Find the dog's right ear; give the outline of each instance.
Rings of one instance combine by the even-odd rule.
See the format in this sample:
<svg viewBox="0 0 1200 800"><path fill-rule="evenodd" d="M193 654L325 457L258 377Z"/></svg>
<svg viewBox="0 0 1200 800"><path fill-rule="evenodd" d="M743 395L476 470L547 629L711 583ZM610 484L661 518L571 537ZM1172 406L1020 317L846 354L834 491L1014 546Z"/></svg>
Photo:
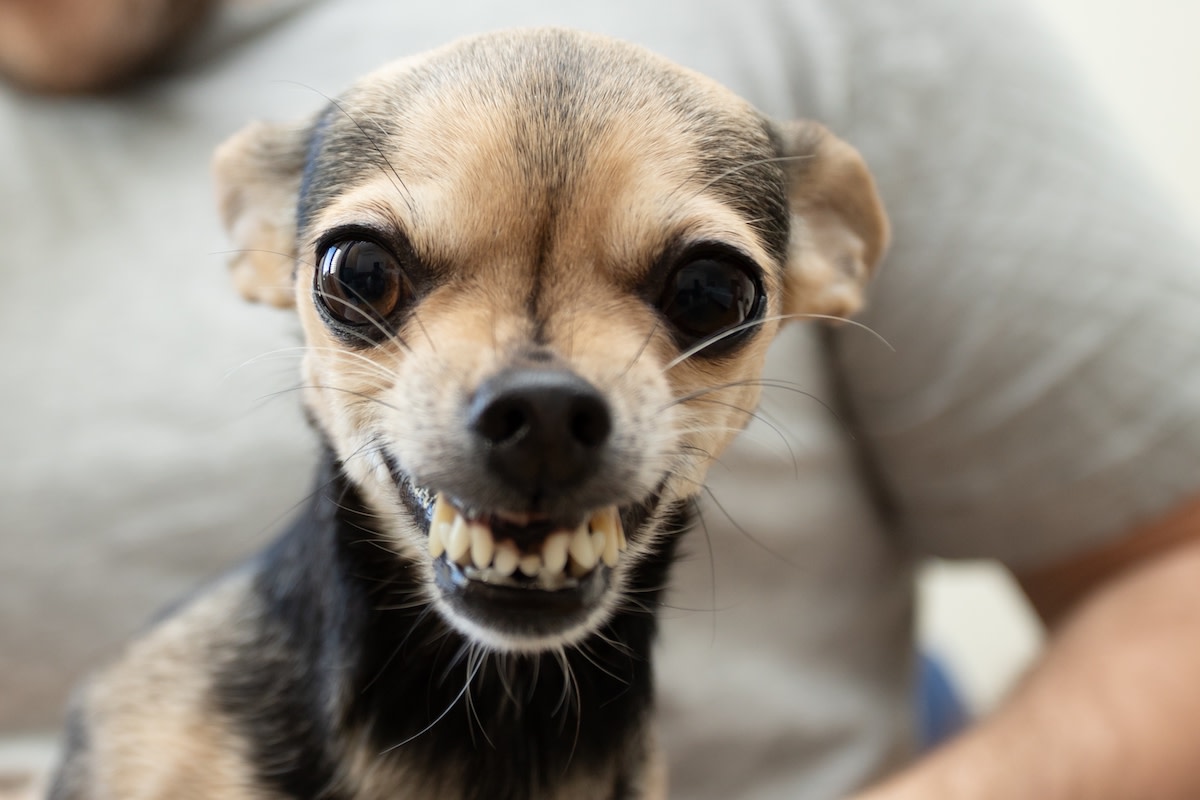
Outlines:
<svg viewBox="0 0 1200 800"><path fill-rule="evenodd" d="M306 125L283 125L258 122L248 126L223 143L216 151L213 162L220 216L237 249L230 262L233 282L245 298L279 307L295 306L296 216L297 202L306 160L310 127Z"/></svg>

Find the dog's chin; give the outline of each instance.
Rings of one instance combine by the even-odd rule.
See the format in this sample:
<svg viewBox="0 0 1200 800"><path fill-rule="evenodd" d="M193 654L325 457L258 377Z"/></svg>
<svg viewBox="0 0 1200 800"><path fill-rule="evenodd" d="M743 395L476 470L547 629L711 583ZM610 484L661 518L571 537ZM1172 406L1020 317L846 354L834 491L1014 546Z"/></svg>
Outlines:
<svg viewBox="0 0 1200 800"><path fill-rule="evenodd" d="M537 515L471 508L441 492L418 485L392 465L391 473L401 501L425 536L433 579L430 591L435 606L448 623L473 641L501 652L541 652L573 645L598 629L609 616L620 590L622 561L626 559L629 546L626 530L637 536L658 505L658 493L641 503L580 511L571 519L551 519Z"/></svg>

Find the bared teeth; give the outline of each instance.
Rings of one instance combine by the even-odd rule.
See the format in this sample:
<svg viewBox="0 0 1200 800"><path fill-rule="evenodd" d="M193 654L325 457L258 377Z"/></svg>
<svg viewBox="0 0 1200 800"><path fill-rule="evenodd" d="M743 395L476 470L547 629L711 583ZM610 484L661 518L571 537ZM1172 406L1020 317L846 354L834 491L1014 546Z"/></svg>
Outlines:
<svg viewBox="0 0 1200 800"><path fill-rule="evenodd" d="M495 551L495 543L490 528L480 523L476 522L469 525L471 544L471 560L477 569L483 569L491 565Z"/></svg>
<svg viewBox="0 0 1200 800"><path fill-rule="evenodd" d="M503 577L510 577L516 572L521 556L520 552L513 542L506 540L496 544L496 550L493 563L493 569Z"/></svg>
<svg viewBox="0 0 1200 800"><path fill-rule="evenodd" d="M534 577L538 575L542 568L542 560L540 555L536 554L526 554L520 557L518 567L522 573L528 577Z"/></svg>
<svg viewBox="0 0 1200 800"><path fill-rule="evenodd" d="M574 564L586 571L591 570L597 562L597 555L594 550L589 532L586 523L579 526L571 536L568 550Z"/></svg>
<svg viewBox="0 0 1200 800"><path fill-rule="evenodd" d="M543 568L552 575L558 575L562 573L567 563L570 535L564 532L558 532L548 536L543 544L542 551Z"/></svg>
<svg viewBox="0 0 1200 800"><path fill-rule="evenodd" d="M512 577L518 572L529 578L537 578L546 589L560 589L567 578L583 578L602 563L610 569L617 566L621 552L628 548L617 508L609 507L593 513L589 519L573 530L559 530L548 535L534 552L523 552L512 539L496 541L491 527L484 521L468 521L442 493L434 498L427 546L432 559L443 557L476 573L468 572L471 577L483 580ZM495 515L511 524L520 514L499 514Z"/></svg>
<svg viewBox="0 0 1200 800"><path fill-rule="evenodd" d="M456 516L446 539L446 553L450 560L461 563L463 559L470 550L470 533L466 521L460 516Z"/></svg>
<svg viewBox="0 0 1200 800"><path fill-rule="evenodd" d="M458 515L443 494L439 493L434 500L434 507L430 526L429 539L429 551L432 558L436 559L445 551L450 529Z"/></svg>

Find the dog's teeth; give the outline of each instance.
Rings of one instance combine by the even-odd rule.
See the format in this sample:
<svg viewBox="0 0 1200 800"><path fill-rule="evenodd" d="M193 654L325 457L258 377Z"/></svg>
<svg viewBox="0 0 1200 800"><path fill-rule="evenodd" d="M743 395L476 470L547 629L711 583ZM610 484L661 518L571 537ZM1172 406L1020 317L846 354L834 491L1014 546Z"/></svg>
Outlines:
<svg viewBox="0 0 1200 800"><path fill-rule="evenodd" d="M604 564L610 568L615 566L619 558L619 554L625 547L621 523L615 507L609 507L595 513L589 522L593 533L593 546L599 553ZM598 545L595 538L599 534L602 538Z"/></svg>
<svg viewBox="0 0 1200 800"><path fill-rule="evenodd" d="M448 535L457 514L443 494L438 493L435 499L429 532L429 550L431 557L435 559L439 557L445 552Z"/></svg>
<svg viewBox="0 0 1200 800"><path fill-rule="evenodd" d="M445 551L445 544L441 528L445 526L431 524L428 539L428 547L431 558L436 559L440 557Z"/></svg>
<svg viewBox="0 0 1200 800"><path fill-rule="evenodd" d="M541 571L542 565L542 558L537 554L526 554L521 556L518 565L521 572L528 577L534 577Z"/></svg>
<svg viewBox="0 0 1200 800"><path fill-rule="evenodd" d="M436 496L434 501L431 525L435 526L440 523L450 525L458 515L449 501L444 494L439 492Z"/></svg>
<svg viewBox="0 0 1200 800"><path fill-rule="evenodd" d="M560 530L548 535L536 553L524 553L512 540L497 541L489 525L479 522L468 522L441 493L434 498L428 539L430 556L435 559L445 555L450 561L502 578L510 578L519 571L527 577L540 579L544 588L561 588L563 580L586 577L600 563L614 569L627 545L619 513L614 505L596 512L585 522L572 531Z"/></svg>
<svg viewBox="0 0 1200 800"><path fill-rule="evenodd" d="M521 558L521 554L514 543L506 540L496 543L493 565L493 571L504 577L510 577L517 569Z"/></svg>
<svg viewBox="0 0 1200 800"><path fill-rule="evenodd" d="M469 525L471 560L478 569L483 569L491 565L495 549L495 544L491 530L486 526L479 523L473 523Z"/></svg>
<svg viewBox="0 0 1200 800"><path fill-rule="evenodd" d="M571 537L568 532L559 532L551 535L545 540L542 550L542 556L544 564L543 570L550 575L555 576L562 573L567 563L569 542Z"/></svg>
<svg viewBox="0 0 1200 800"><path fill-rule="evenodd" d="M607 536L604 532L593 530L590 534L593 550L595 553L598 561L606 547Z"/></svg>
<svg viewBox="0 0 1200 800"><path fill-rule="evenodd" d="M619 547L617 537L613 534L605 533L604 546L600 556L602 562L610 568L614 568L617 564L619 559Z"/></svg>
<svg viewBox="0 0 1200 800"><path fill-rule="evenodd" d="M446 547L447 555L451 560L465 565L465 556L470 551L471 539L467 523L460 515L456 517L446 538Z"/></svg>
<svg viewBox="0 0 1200 800"><path fill-rule="evenodd" d="M577 528L571 536L568 549L570 555L574 563L585 571L590 570L597 564L597 554L593 547L591 538L586 522Z"/></svg>

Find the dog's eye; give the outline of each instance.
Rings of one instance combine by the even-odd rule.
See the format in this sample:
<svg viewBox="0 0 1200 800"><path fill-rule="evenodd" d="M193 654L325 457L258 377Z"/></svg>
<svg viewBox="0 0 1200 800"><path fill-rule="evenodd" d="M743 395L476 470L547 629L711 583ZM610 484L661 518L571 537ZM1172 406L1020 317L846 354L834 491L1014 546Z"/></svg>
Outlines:
<svg viewBox="0 0 1200 800"><path fill-rule="evenodd" d="M352 241L334 244L326 249L321 257L315 280L317 298L334 318L349 325L378 324L396 309L401 299L403 278L397 259L383 247L370 241Z"/></svg>
<svg viewBox="0 0 1200 800"><path fill-rule="evenodd" d="M660 305L663 313L674 328L682 344L690 346L711 340L701 351L701 355L716 355L734 345L748 333L748 329L734 330L738 326L762 314L764 297L759 284L740 263L720 257L706 257L689 261L674 271L668 280Z"/></svg>

